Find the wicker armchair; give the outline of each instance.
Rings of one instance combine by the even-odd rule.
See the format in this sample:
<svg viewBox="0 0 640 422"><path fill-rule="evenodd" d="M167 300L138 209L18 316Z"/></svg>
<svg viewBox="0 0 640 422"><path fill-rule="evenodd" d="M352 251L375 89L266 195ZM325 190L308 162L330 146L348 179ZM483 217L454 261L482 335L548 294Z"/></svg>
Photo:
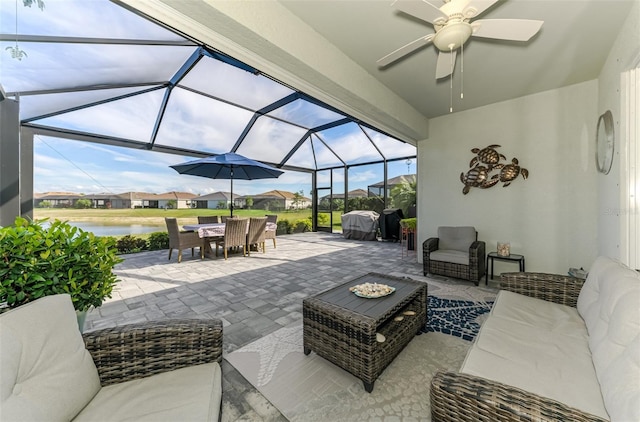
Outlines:
<svg viewBox="0 0 640 422"><path fill-rule="evenodd" d="M265 233L265 239L272 239L273 243L274 249L276 248L276 231L278 230L267 230ZM276 215L272 215L268 214L267 216L266 214L267 219L267 223L270 223L277 224L277 220L278 216Z"/></svg>
<svg viewBox="0 0 640 422"><path fill-rule="evenodd" d="M438 227L438 237L427 239L423 244L423 275L434 274L463 279L472 281L477 285L486 272L485 251L485 241L477 241L477 231L472 227Z"/></svg>
<svg viewBox="0 0 640 422"><path fill-rule="evenodd" d="M265 253L265 233L267 221L267 217L250 217L249 224L247 236L247 253L250 257L251 246L256 245L258 251L261 247L263 253Z"/></svg>
<svg viewBox="0 0 640 422"><path fill-rule="evenodd" d="M84 333L83 338L87 349L90 353L97 368L102 386L118 383L184 367L214 362L221 363L223 333L222 322L217 319L193 319L189 320L167 320L126 325Z"/></svg>
<svg viewBox="0 0 640 422"><path fill-rule="evenodd" d="M243 219L237 218L230 218L226 220L225 227L225 233L223 238L219 238L215 240L216 246L216 256L218 256L218 249L221 245L224 250L224 255L225 261L228 257L228 248L241 247L243 251L243 256L247 255L247 247L246 243L247 239L247 229L248 219L244 218Z"/></svg>
<svg viewBox="0 0 640 422"><path fill-rule="evenodd" d="M169 236L169 252L168 259L171 259L172 252L173 248L178 250L178 262L180 263L182 259L182 250L184 249L191 248L192 256L194 256L194 248L199 246L200 250L201 259L204 259L205 239L200 238L197 232L190 232L180 231L177 222L176 218L165 218L166 223Z"/></svg>
<svg viewBox="0 0 640 422"><path fill-rule="evenodd" d="M513 421L594 421L603 422L604 420L598 417L567 406L557 401L534 394L502 383L462 373L438 371L432 378L430 396L433 421L476 421L480 420ZM503 273L501 276L500 289L575 307L584 280L568 276L552 274L521 272L523 273Z"/></svg>

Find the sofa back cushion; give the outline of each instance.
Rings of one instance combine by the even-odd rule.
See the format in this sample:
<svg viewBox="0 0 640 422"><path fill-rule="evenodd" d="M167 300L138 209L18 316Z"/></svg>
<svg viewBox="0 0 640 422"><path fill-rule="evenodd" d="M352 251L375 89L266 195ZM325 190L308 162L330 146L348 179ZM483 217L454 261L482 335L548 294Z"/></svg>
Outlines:
<svg viewBox="0 0 640 422"><path fill-rule="evenodd" d="M0 375L0 405L2 421L68 421L74 418L95 395L100 388L100 380L92 358L86 349L78 327L77 318L70 297L66 295L56 295L42 298L24 305L0 315Z"/></svg>
<svg viewBox="0 0 640 422"><path fill-rule="evenodd" d="M438 228L438 249L443 250L453 250L463 252L468 252L471 245L477 238L477 233L474 227L468 226L452 227L442 226Z"/></svg>
<svg viewBox="0 0 640 422"><path fill-rule="evenodd" d="M578 299L577 310L584 320L589 334L589 347L607 411L613 421L640 420L640 354L640 275L619 262L605 257L598 257L592 266Z"/></svg>

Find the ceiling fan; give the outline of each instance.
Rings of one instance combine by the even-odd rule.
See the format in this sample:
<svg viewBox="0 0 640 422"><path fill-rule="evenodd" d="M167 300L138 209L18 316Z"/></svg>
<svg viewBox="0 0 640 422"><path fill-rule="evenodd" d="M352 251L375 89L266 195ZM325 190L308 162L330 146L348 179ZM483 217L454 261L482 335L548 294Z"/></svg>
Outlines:
<svg viewBox="0 0 640 422"><path fill-rule="evenodd" d="M421 37L383 57L376 62L381 67L386 66L423 46L433 43L439 51L436 69L436 79L444 78L452 74L458 49L466 43L471 36L476 37L515 41L527 41L539 31L544 21L536 20L514 19L484 19L470 22L500 0L443 0L444 4L438 8L435 4L439 0L396 0L392 6L401 11L433 25L436 32Z"/></svg>

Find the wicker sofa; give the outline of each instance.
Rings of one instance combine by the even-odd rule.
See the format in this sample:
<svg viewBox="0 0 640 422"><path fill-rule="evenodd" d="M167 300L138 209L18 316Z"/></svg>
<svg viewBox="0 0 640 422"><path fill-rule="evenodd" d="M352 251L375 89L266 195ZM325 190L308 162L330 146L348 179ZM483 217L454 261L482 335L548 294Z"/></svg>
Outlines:
<svg viewBox="0 0 640 422"><path fill-rule="evenodd" d="M586 281L566 276L536 273L502 273L500 292L489 316L484 323L459 372L437 372L432 381L430 397L433 421L475 421L479 420L526 421L536 420L549 421L640 421L640 276L619 262L600 256L592 266Z"/></svg>
<svg viewBox="0 0 640 422"><path fill-rule="evenodd" d="M36 300L0 315L0 353L2 357L0 369L0 420L5 421L37 421L52 420L97 421L219 421L222 392L220 363L222 356L222 325L220 320L169 320L162 322L135 324L80 334L75 313L69 295L55 295Z"/></svg>

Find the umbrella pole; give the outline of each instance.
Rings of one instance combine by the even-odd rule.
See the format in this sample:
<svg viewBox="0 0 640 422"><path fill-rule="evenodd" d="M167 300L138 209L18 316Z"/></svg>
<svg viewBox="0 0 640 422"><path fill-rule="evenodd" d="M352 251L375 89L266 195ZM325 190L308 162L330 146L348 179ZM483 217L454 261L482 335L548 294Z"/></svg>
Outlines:
<svg viewBox="0 0 640 422"><path fill-rule="evenodd" d="M231 196L230 209L231 213L230 216L233 217L234 200L233 197L233 168L231 168L230 177Z"/></svg>

